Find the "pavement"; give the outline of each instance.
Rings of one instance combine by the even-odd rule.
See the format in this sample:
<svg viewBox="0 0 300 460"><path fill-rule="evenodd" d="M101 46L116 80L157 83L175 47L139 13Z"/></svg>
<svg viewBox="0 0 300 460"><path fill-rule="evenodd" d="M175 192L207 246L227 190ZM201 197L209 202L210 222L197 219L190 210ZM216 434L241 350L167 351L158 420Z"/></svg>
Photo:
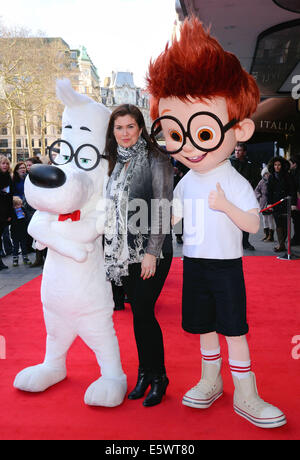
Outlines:
<svg viewBox="0 0 300 460"><path fill-rule="evenodd" d="M30 281L42 273L42 267L31 267L23 264L22 256L19 255L19 267L13 267L12 255L2 258L4 264L10 268L0 271L0 299L19 287ZM32 263L35 261L35 253L30 253L28 256Z"/></svg>
<svg viewBox="0 0 300 460"><path fill-rule="evenodd" d="M19 259L19 267L12 267L12 256L3 257L3 262L10 268L0 271L0 298L1 298L38 276L42 273L42 267L36 267L32 268L23 264L22 258L20 254ZM244 250L244 256L272 256L276 255L283 256L286 254L282 253L278 254L274 253L273 249L276 242L264 242L260 240L263 238L263 230L261 227L258 233L249 237L249 242L255 247L255 251ZM177 243L174 236L173 243L174 257L182 257L182 245ZM300 259L300 246L292 246L291 251L292 256L299 257ZM32 253L28 256L33 263L36 255ZM293 229L292 234L293 236Z"/></svg>

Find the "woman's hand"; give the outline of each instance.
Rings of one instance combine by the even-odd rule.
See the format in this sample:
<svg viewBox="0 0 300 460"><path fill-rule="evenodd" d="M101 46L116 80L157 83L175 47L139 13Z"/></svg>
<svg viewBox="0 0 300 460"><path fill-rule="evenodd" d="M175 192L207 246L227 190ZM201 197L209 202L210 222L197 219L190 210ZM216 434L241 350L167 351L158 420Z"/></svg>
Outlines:
<svg viewBox="0 0 300 460"><path fill-rule="evenodd" d="M143 280L148 279L152 276L154 276L156 271L156 258L154 255L148 254L146 253L141 263L141 276Z"/></svg>

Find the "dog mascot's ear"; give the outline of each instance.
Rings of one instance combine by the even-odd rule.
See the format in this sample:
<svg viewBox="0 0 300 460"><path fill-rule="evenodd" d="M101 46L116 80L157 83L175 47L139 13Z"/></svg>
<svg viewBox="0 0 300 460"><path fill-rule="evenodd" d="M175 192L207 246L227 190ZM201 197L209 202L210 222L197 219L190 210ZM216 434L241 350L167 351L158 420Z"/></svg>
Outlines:
<svg viewBox="0 0 300 460"><path fill-rule="evenodd" d="M69 79L65 78L61 79L56 79L56 96L65 106L69 107L73 107L85 104L94 102L92 99L85 95L80 94L74 90Z"/></svg>

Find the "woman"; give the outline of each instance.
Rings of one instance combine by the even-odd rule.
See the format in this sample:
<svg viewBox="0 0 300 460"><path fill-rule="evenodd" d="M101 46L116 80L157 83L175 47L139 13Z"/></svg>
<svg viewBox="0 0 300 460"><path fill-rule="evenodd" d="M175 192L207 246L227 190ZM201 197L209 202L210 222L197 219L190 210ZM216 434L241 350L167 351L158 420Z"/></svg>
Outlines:
<svg viewBox="0 0 300 460"><path fill-rule="evenodd" d="M261 210L267 207L267 195L268 179L270 175L267 167L264 167L261 172L262 178L258 184L255 189L255 194L260 206ZM262 212L262 219L264 231L264 236L261 241L270 242L274 242L274 220L273 216L272 211L268 210Z"/></svg>
<svg viewBox="0 0 300 460"><path fill-rule="evenodd" d="M27 170L25 162L18 162L15 167L13 171L13 195L15 196L19 196L23 201L24 199L24 184L27 172Z"/></svg>
<svg viewBox="0 0 300 460"><path fill-rule="evenodd" d="M270 175L267 185L267 200L269 205L273 204L282 199L291 196L292 198L292 205L295 205L295 196L289 172L289 162L281 157L273 157L268 164L268 168ZM286 250L285 242L287 235L287 205L285 200L273 208L273 214L276 226L276 230L278 239L278 245L274 249L275 252L281 252Z"/></svg>
<svg viewBox="0 0 300 460"><path fill-rule="evenodd" d="M300 245L300 155L294 155L289 159L290 165L290 174L293 184L295 191L296 200L295 201L295 205L292 209L291 213L294 226L294 234L291 240L291 245Z"/></svg>
<svg viewBox="0 0 300 460"><path fill-rule="evenodd" d="M169 382L166 373L164 361L164 350L162 332L154 314L155 303L161 291L170 268L172 257L172 243L170 227L170 205L173 193L173 170L168 157L156 151L146 130L143 116L139 109L132 105L125 104L115 109L111 116L108 127L105 150L109 161L109 179L107 187L107 212L105 234L105 259L107 278L118 286L122 284L129 299L133 314L134 330L139 360L138 378L136 386L128 396L129 399L141 398L151 384L150 391L143 403L144 406L152 406L160 403ZM164 199L163 206L160 213L158 202Z"/></svg>
<svg viewBox="0 0 300 460"><path fill-rule="evenodd" d="M9 226L10 222L5 227L3 231L2 238L2 242L0 237L0 253L2 257L5 255L7 256L11 254L12 254L13 247L12 246L12 242L10 236ZM6 156L2 155L0 155L0 171L3 173L9 173L9 185L7 189L9 194L10 192L11 194L12 187L11 173L12 174L11 168L11 164L9 160Z"/></svg>
<svg viewBox="0 0 300 460"><path fill-rule="evenodd" d="M5 229L11 220L13 211L12 200L12 181L9 170L10 166L9 162L5 157L1 157L0 160L0 242L3 233ZM3 262L0 256L0 270L8 268Z"/></svg>

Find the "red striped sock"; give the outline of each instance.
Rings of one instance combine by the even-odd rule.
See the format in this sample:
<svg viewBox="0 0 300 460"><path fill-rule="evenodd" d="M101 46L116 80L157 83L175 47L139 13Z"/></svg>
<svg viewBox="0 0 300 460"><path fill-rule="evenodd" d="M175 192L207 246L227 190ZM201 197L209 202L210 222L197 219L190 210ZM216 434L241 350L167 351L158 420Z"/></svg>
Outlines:
<svg viewBox="0 0 300 460"><path fill-rule="evenodd" d="M201 348L202 359L206 361L207 362L212 362L217 361L221 358L220 351L220 346L218 349L212 350L205 350Z"/></svg>
<svg viewBox="0 0 300 460"><path fill-rule="evenodd" d="M245 378L249 376L250 375L251 367L251 361L237 361L229 359L229 363L231 372L234 376L241 379L241 378Z"/></svg>

